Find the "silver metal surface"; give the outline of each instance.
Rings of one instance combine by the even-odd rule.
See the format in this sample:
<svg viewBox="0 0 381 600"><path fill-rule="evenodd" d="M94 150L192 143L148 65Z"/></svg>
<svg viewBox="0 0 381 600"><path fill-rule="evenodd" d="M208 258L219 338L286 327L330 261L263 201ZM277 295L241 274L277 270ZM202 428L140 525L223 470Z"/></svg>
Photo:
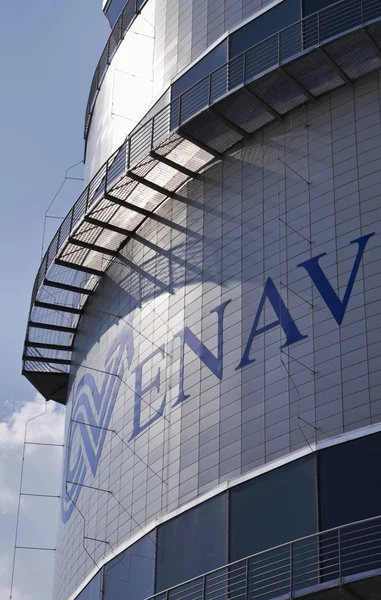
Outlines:
<svg viewBox="0 0 381 600"><path fill-rule="evenodd" d="M56 233L41 263L34 285L23 357L23 372L44 396L64 403L71 355L69 350L50 349L44 352L30 341L70 347L85 303L118 251L147 218L158 219L155 212L167 197L177 193L192 173L196 175L225 151L248 135L306 102L381 68L381 51L377 44L381 37L381 3L377 0L342 0L268 38L211 73L173 101L140 128L133 132L101 168L80 196ZM177 228L176 223L169 222L172 228Z"/></svg>
<svg viewBox="0 0 381 600"><path fill-rule="evenodd" d="M126 3L114 26L96 67L91 84L85 117L84 138L86 139L88 134L95 105L99 91L112 59L136 17L137 17L148 0L126 0Z"/></svg>
<svg viewBox="0 0 381 600"><path fill-rule="evenodd" d="M311 596L326 600L337 598L359 598L363 600L378 600L381 596L381 517L376 517L325 531L281 545L229 564L151 596L148 600L248 600L261 599L272 600Z"/></svg>

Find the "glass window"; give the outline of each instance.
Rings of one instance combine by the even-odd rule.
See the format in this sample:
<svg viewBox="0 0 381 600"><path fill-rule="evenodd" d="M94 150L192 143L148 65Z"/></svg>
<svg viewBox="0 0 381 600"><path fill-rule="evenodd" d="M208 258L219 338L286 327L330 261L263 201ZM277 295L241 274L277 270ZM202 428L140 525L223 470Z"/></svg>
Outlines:
<svg viewBox="0 0 381 600"><path fill-rule="evenodd" d="M106 11L106 14L110 23L110 24L112 28L115 24L122 10L127 3L128 0L111 0L110 4Z"/></svg>
<svg viewBox="0 0 381 600"><path fill-rule="evenodd" d="M282 2L251 21L247 25L232 33L229 38L229 55L231 59L277 32L300 20L301 16L300 11L300 0L284 0Z"/></svg>
<svg viewBox="0 0 381 600"><path fill-rule="evenodd" d="M341 564L342 574L347 576L372 569L380 568L381 562L379 550L380 530L380 519L348 526L348 524L381 515L381 474L379 466L381 459L381 434L377 433L331 447L318 452L320 511L320 526L322 530L344 525L339 534L337 529L326 535L321 548L321 560L324 567L322 574L329 578L333 560Z"/></svg>
<svg viewBox="0 0 381 600"><path fill-rule="evenodd" d="M213 71L227 62L227 40L225 40L212 50L172 84L171 93L172 91L172 99L176 98Z"/></svg>
<svg viewBox="0 0 381 600"><path fill-rule="evenodd" d="M82 592L78 595L77 600L100 600L101 588L101 578L102 574L100 570L97 574L90 582Z"/></svg>
<svg viewBox="0 0 381 600"><path fill-rule="evenodd" d="M344 3L333 0L303 0L302 4L304 17L308 17L305 21L305 37L316 44L317 42L326 40L336 36L347 30L362 24L364 18L365 21L372 18L372 13L377 16L373 9L369 10L367 2L361 3L356 0L348 0ZM317 11L322 11L316 15Z"/></svg>
<svg viewBox="0 0 381 600"><path fill-rule="evenodd" d="M171 129L173 129L201 110L208 106L209 100L213 101L226 93L226 69L220 69L219 68L227 63L227 39L222 42L201 59L182 76L173 83L171 87L172 108L171 117ZM214 72L210 83L209 78L204 79L215 70L219 69L215 74ZM181 100L176 100L182 94Z"/></svg>
<svg viewBox="0 0 381 600"><path fill-rule="evenodd" d="M379 515L381 514L381 468L381 434L377 433L360 438L325 449L318 453L319 475L320 517L320 528L323 530Z"/></svg>
<svg viewBox="0 0 381 600"><path fill-rule="evenodd" d="M143 600L154 594L154 577L155 555L156 533L152 532L141 539L123 552L109 563L105 566L104 589L104 600L113 600L124 599Z"/></svg>
<svg viewBox="0 0 381 600"><path fill-rule="evenodd" d="M336 0L303 0L302 2L303 12L303 16L307 16L312 14L328 6L338 1Z"/></svg>
<svg viewBox="0 0 381 600"><path fill-rule="evenodd" d="M257 477L231 490L230 513L230 562L298 538L312 534L317 531L316 488L315 483L315 463L314 456L310 455Z"/></svg>
<svg viewBox="0 0 381 600"><path fill-rule="evenodd" d="M213 498L165 523L158 528L156 569L156 593L214 569L227 563L227 494L225 493Z"/></svg>

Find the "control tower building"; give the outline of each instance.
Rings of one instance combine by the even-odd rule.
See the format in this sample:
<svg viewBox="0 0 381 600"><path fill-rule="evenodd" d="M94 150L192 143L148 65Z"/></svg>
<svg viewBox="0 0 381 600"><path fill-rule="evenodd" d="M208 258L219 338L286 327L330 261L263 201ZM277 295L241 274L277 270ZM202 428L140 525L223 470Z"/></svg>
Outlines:
<svg viewBox="0 0 381 600"><path fill-rule="evenodd" d="M56 233L40 265L34 285L23 354L23 373L46 399L66 405L65 452L60 523L57 543L54 600L285 600L313 595L318 600L381 600L381 0L107 0L102 9L110 24L110 34L93 76L85 117L85 187Z"/></svg>

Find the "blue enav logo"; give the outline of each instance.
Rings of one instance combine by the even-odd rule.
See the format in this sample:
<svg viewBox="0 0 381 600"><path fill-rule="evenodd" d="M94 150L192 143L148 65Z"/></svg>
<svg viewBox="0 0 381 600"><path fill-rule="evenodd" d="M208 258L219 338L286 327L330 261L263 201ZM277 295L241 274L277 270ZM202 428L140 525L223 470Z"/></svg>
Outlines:
<svg viewBox="0 0 381 600"><path fill-rule="evenodd" d="M87 373L82 376L76 388L68 437L69 441L66 451L64 473L62 500L62 519L64 523L69 519L79 495L89 469L90 469L93 477L95 477L112 413L126 367L130 368L134 353L133 328L129 325L123 329L113 342L106 356L102 375L103 379L101 389L99 390L91 373ZM78 449L74 457L71 448L78 435L79 439ZM127 323L132 324L133 313L130 313ZM85 425L81 423L87 423L92 426Z"/></svg>
<svg viewBox="0 0 381 600"><path fill-rule="evenodd" d="M84 374L77 385L74 396L68 446L65 459L64 486L62 498L62 519L64 523L69 519L89 470L95 478L112 413L126 369L130 369L134 354L134 344L132 323L134 312L128 316L127 325L116 338L108 351L102 371L103 382L99 390L91 373ZM299 330L273 280L268 276L240 362L234 369L239 370L256 361L251 356L252 345L256 337L276 327L282 327L285 338L282 349L308 337ZM342 324L359 268L367 244L374 232L350 241L357 251L342 301L338 296L324 273L319 261L327 254L323 253L300 263L296 266L306 271L338 325ZM185 362L185 345L190 349L219 381L223 379L223 322L225 311L232 300L227 300L212 310L217 316L217 354L213 354L197 336L187 326L176 334L174 338L180 338L180 359L178 396L172 405L173 408L191 396L185 392L184 370ZM152 409L150 418L142 423L141 410L145 395L152 389L161 394L161 370L158 366L154 379L143 382L143 367L158 355L163 360L167 358L164 343L143 359L130 373L135 375L132 427L129 442L163 416L167 395L164 390L158 410ZM276 317L275 321L259 327L266 303L270 304ZM78 448L74 457L71 452L72 445ZM86 423L93 427L81 424Z"/></svg>

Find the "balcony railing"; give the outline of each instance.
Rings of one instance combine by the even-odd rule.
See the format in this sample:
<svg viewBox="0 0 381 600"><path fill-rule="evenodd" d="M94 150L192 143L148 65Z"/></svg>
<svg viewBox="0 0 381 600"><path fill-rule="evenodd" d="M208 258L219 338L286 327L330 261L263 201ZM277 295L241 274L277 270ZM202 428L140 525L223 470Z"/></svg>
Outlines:
<svg viewBox="0 0 381 600"><path fill-rule="evenodd" d="M381 2L377 0L343 0L313 14L265 39L206 76L172 102L171 119L172 128L178 127L198 112L211 105L236 88L249 83L255 80L275 67L284 65L295 59L301 54L314 49L345 32L358 28L381 17Z"/></svg>
<svg viewBox="0 0 381 600"><path fill-rule="evenodd" d="M24 354L24 373L47 373L52 375L68 373L72 340L86 301L123 242L139 227L145 218L152 217L163 198L174 193L187 180L234 144L275 119L279 119L297 106L381 68L381 0L342 0L277 33L239 55L205 77L170 103L132 133L99 170L75 203L52 240L39 268L33 290ZM48 289L53 286L77 295L49 305ZM29 335L30 328L45 329L42 344ZM108 240L103 236L104 249L97 241L104 231L110 231ZM189 157L198 151L202 154L194 162ZM115 207L119 207L125 217L120 218ZM64 384L60 383L63 397L65 393ZM159 162L166 166L165 176ZM184 152L175 151L175 147L184 148ZM86 218L93 223L86 227ZM41 349L49 352L43 355Z"/></svg>
<svg viewBox="0 0 381 600"><path fill-rule="evenodd" d="M86 111L84 133L84 138L87 138L93 112L96 100L102 83L107 71L109 65L118 48L135 19L148 0L127 0L126 4L116 22L109 37L105 47L99 60L92 80Z"/></svg>
<svg viewBox="0 0 381 600"><path fill-rule="evenodd" d="M363 579L368 579L366 588L359 597L370 600L372 591L377 591L380 595L380 579L376 580L373 587L369 583L370 578L381 574L381 517L376 517L308 536L256 554L229 564L151 596L148 600L273 600L307 595L337 585L344 586Z"/></svg>
<svg viewBox="0 0 381 600"><path fill-rule="evenodd" d="M194 112L198 106L201 108L215 100L234 87L252 79L278 64L282 64L299 53L318 46L343 32L370 22L381 16L381 6L379 0L346 0L327 7L282 30L260 42L225 65L208 75L189 90L180 96L173 106L174 116L174 123L180 123ZM100 58L92 80L86 112L84 136L86 140L97 96L111 60L132 23L148 0L129 0L116 23Z"/></svg>
<svg viewBox="0 0 381 600"><path fill-rule="evenodd" d="M265 72L288 62L299 54L308 51L333 37L377 19L381 17L381 0L342 0L337 3L309 16L268 38L236 57L208 75L182 94L154 116L150 121L132 133L118 150L105 163L82 193L62 223L51 243L42 261L35 283L34 293L38 290L61 245L92 204L111 187L119 177L134 165L145 154L149 154L157 145L159 141L183 125L195 115L213 104L237 88L247 84L259 77ZM139 0L139 4L143 5L146 0ZM99 70L98 77L102 76Z"/></svg>

